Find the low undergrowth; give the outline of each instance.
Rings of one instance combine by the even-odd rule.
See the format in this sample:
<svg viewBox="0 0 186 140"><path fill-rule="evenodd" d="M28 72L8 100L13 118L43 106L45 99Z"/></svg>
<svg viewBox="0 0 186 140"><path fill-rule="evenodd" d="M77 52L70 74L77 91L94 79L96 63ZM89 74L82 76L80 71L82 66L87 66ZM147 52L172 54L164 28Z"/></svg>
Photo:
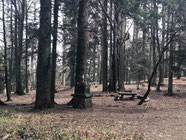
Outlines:
<svg viewBox="0 0 186 140"><path fill-rule="evenodd" d="M30 113L20 109L21 108L9 109L11 108L7 108L5 109L1 109L0 112L0 139L9 140L9 139L16 140L37 140L35 139L48 140L110 140L115 139L138 140L142 139L141 137L131 134L127 134L117 133L108 129L96 129L92 128L86 129L88 128L82 128L76 125L76 120L72 117L65 117L65 115L45 112L44 111L40 113Z"/></svg>

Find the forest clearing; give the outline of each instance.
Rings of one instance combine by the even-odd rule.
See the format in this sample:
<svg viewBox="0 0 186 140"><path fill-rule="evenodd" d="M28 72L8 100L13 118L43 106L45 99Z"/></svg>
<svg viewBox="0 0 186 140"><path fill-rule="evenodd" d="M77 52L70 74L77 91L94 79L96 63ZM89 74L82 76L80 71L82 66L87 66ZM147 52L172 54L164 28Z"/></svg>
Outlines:
<svg viewBox="0 0 186 140"><path fill-rule="evenodd" d="M0 139L5 140L186 140L186 0L0 0L0 75Z"/></svg>
<svg viewBox="0 0 186 140"><path fill-rule="evenodd" d="M113 93L101 93L101 89L100 86L90 88L93 95L93 108L89 109L89 110L73 109L65 104L69 102L73 90L67 89L56 93L56 99L57 105L51 109L40 111L32 111L33 103L35 100L35 92L29 93L24 96L20 96L13 94L12 97L13 101L9 102L9 106L2 106L0 113L0 139L4 138L11 139L54 139L58 140L62 139L66 140L70 139L77 140L84 140L95 139L106 140L110 139L121 140L186 140L186 78L182 78L179 80L174 80L174 96L165 96L167 85L164 85L161 92L155 92L153 87L150 96L150 101L145 103L141 106L137 105L139 98L133 101L126 99L123 101L114 101ZM143 95L146 90L146 86L136 90L136 85L126 85L126 89L132 89L135 93ZM0 97L4 102L6 99L5 95L0 95Z"/></svg>

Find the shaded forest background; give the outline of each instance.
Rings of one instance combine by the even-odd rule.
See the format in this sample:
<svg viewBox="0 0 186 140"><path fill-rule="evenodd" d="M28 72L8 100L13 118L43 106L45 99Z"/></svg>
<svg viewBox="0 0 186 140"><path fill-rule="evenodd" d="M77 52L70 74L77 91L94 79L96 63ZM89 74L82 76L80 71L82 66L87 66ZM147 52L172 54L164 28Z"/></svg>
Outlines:
<svg viewBox="0 0 186 140"><path fill-rule="evenodd" d="M75 100L72 100L73 104L77 103L81 100L76 97L78 93L83 93L82 98L90 98L86 93L88 85L97 85L102 84L102 92L110 92L125 91L125 84L131 84L136 82L137 88L145 82L149 82L149 86L156 86L156 90L160 91L164 82L164 78L168 78L168 82L167 95L173 95L173 77L179 78L186 75L186 49L185 45L186 41L186 33L185 29L186 21L186 2L183 0L91 0L73 0L69 1L57 0L43 0L39 1L35 0L30 1L24 0L19 1L15 0L1 0L1 11L2 15L1 20L2 26L0 56L0 93L7 93L7 101L11 101L11 93L14 92L19 95L23 95L33 90L36 90L36 100L35 107L40 109L50 107L55 104L54 97L54 93L62 87L75 87Z"/></svg>

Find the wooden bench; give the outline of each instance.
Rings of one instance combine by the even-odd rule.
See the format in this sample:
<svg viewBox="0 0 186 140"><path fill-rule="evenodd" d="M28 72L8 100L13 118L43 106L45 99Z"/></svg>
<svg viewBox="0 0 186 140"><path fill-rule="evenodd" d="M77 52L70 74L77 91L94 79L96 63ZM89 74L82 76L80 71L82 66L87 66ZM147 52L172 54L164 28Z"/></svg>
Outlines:
<svg viewBox="0 0 186 140"><path fill-rule="evenodd" d="M120 96L120 100L123 100L124 98L124 96L131 96L130 99L130 100L134 100L134 99L137 94L129 92L118 92L118 93Z"/></svg>

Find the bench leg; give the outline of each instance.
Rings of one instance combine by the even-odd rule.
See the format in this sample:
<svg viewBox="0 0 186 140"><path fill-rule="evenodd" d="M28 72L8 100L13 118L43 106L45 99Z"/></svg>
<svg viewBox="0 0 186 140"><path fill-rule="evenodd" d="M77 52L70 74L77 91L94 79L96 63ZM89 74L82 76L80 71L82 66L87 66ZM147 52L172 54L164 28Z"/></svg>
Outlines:
<svg viewBox="0 0 186 140"><path fill-rule="evenodd" d="M121 95L120 99L122 102L123 98L124 95Z"/></svg>
<svg viewBox="0 0 186 140"><path fill-rule="evenodd" d="M130 100L134 100L135 96L136 95L132 95L132 98L131 96Z"/></svg>

